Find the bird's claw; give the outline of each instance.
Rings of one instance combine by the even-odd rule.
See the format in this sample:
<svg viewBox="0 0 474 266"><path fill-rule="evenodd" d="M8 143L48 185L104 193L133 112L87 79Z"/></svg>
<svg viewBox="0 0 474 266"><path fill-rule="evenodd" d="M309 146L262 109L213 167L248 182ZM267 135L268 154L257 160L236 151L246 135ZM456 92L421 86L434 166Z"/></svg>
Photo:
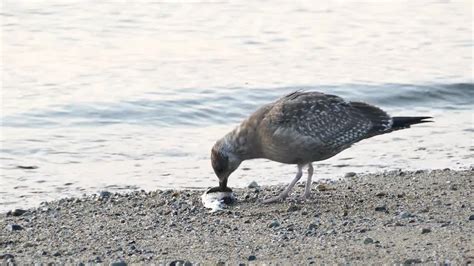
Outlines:
<svg viewBox="0 0 474 266"><path fill-rule="evenodd" d="M270 198L268 199L263 200L262 203L266 204L273 203L284 200L287 196L282 195L278 195L280 196Z"/></svg>

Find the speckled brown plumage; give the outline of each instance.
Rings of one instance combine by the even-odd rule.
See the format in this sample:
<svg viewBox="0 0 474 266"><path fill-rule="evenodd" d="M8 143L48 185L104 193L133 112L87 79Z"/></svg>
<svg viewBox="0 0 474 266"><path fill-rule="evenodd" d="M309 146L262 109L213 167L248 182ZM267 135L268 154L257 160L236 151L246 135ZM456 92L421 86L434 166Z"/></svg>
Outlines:
<svg viewBox="0 0 474 266"><path fill-rule="evenodd" d="M363 139L408 127L412 124L427 122L427 117L391 117L385 112L379 108L362 102L349 102L337 96L314 92L301 92L297 91L287 95L274 102L261 107L241 123L238 127L216 142L212 150L211 158L213 167L220 181L220 185L223 190L227 185L227 178L240 164L244 160L256 158L264 158L283 163L298 165L298 174L288 188L278 199L285 198L294 184L301 176L302 167L308 165L307 192L304 197L309 197L309 187L313 169L311 163L329 158L348 148L353 144Z"/></svg>

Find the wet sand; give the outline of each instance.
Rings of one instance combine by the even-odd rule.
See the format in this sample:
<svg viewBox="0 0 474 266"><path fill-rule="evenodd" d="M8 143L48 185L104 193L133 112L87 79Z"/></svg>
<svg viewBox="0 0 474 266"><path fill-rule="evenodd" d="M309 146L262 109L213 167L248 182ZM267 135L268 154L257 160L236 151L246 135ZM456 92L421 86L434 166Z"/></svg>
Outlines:
<svg viewBox="0 0 474 266"><path fill-rule="evenodd" d="M298 199L303 191L303 184L298 185L292 195L284 202L266 205L259 202L263 199L278 194L285 186L258 187L234 190L239 201L224 211L210 214L202 205L200 197L203 191L173 190L148 192L138 191L127 194L103 193L80 198L70 198L42 204L36 208L0 214L0 261L21 264L35 262L78 263L98 262L111 263L158 263L178 265L192 264L211 265L227 262L233 265L244 264L271 264L275 265L337 263L400 263L404 264L421 263L444 263L463 264L474 263L473 235L474 229L473 191L474 169L461 171L442 170L408 172L398 171L370 174L358 174L330 183L314 182L312 192L313 198L305 201Z"/></svg>

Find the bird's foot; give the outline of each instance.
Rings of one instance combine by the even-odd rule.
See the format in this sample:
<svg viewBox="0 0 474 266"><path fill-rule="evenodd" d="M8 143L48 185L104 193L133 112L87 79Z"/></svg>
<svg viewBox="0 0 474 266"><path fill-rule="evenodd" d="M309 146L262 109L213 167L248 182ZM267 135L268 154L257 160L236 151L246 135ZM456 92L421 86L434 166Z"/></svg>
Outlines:
<svg viewBox="0 0 474 266"><path fill-rule="evenodd" d="M311 193L310 192L306 192L301 196L301 200L306 201L304 200L309 200L313 197L311 197Z"/></svg>
<svg viewBox="0 0 474 266"><path fill-rule="evenodd" d="M270 198L268 199L263 200L262 203L266 204L273 203L280 201L281 201L287 198L288 195L286 194L280 194L279 196Z"/></svg>

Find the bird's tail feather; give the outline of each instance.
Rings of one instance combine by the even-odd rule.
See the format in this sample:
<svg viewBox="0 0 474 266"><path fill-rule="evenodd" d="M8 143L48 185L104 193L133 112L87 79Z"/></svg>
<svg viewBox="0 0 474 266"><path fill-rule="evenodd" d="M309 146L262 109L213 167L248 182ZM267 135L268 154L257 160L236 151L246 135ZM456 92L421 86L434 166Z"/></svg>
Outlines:
<svg viewBox="0 0 474 266"><path fill-rule="evenodd" d="M391 127L392 130L397 130L407 128L409 128L411 125L416 124L422 123L433 122L434 121L428 120L425 119L431 119L432 117L425 116L421 117L422 116L418 117L393 117L393 123Z"/></svg>

